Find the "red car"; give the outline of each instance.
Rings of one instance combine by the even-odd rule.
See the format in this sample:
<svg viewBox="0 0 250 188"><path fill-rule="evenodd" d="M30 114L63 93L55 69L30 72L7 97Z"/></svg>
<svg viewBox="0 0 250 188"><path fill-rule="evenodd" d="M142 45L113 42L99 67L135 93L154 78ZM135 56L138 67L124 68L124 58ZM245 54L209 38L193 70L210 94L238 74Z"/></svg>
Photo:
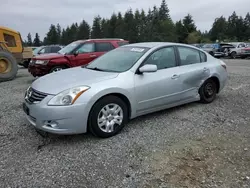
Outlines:
<svg viewBox="0 0 250 188"><path fill-rule="evenodd" d="M87 40L81 40L71 43L62 49L57 53L41 55L34 57L31 61L29 65L28 70L33 76L42 76L52 72L60 71L60 70L73 67L84 65L89 63L93 60L107 52L116 48L120 46L128 44L129 42L125 40L121 39L91 39Z"/></svg>

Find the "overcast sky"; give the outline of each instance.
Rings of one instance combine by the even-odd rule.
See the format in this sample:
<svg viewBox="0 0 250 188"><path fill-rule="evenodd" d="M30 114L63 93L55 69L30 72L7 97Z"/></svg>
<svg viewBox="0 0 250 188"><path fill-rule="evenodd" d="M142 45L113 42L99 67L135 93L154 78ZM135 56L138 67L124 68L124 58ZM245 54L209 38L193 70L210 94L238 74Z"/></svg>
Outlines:
<svg viewBox="0 0 250 188"><path fill-rule="evenodd" d="M33 37L37 31L38 32L42 40L50 25L59 23L63 28L74 22L80 22L83 18L90 24L92 24L93 17L99 14L102 17L110 17L112 13L120 11L123 13L130 7L134 10L137 8L147 10L155 5L160 6L162 0L86 0L5 0L1 0L0 25L6 26L21 32L22 38L26 40L28 32L31 32ZM227 17L235 10L238 15L245 16L250 6L250 0L166 0L169 7L171 16L174 21L181 19L189 13L192 15L198 28L203 31L210 29L214 19L222 15Z"/></svg>

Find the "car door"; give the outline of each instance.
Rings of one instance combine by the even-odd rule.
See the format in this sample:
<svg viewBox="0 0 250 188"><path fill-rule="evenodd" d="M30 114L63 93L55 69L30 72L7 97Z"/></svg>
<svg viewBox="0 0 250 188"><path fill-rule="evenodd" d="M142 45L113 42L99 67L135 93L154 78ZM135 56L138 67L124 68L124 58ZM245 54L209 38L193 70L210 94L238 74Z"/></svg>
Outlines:
<svg viewBox="0 0 250 188"><path fill-rule="evenodd" d="M179 56L179 68L180 66L179 72L182 91L180 98L182 98L182 100L188 100L193 98L193 99L197 98L199 88L203 82L205 80L209 77L210 73L210 68L208 63L206 62L207 60L206 54L199 50L192 48L184 46L178 46L177 48Z"/></svg>
<svg viewBox="0 0 250 188"><path fill-rule="evenodd" d="M165 47L157 50L149 56L143 64L143 65L148 64L153 64L157 65L158 71L151 73L135 74L135 80L134 78L135 88L135 93L137 105L137 113L141 114L156 110L164 106L169 105L176 103L180 100L181 86L179 74L179 69L181 69L177 66L176 55L176 51L174 47Z"/></svg>
<svg viewBox="0 0 250 188"><path fill-rule="evenodd" d="M79 66L84 65L89 63L96 58L95 49L95 43L91 42L87 42L85 43L84 43L80 46L73 52L74 54L70 56L70 58L72 66Z"/></svg>
<svg viewBox="0 0 250 188"><path fill-rule="evenodd" d="M96 46L96 53L95 53L97 57L98 57L109 51L114 49L115 48L112 44L111 42L101 41L97 41L99 42L95 42Z"/></svg>

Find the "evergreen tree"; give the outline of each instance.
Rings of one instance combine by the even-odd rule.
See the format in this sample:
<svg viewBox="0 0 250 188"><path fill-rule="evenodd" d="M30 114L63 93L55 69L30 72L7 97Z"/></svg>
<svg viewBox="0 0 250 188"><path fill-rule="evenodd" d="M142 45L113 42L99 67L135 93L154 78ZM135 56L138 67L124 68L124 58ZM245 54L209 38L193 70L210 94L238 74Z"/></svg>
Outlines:
<svg viewBox="0 0 250 188"><path fill-rule="evenodd" d="M100 28L101 26L101 37L104 38L108 38L109 36L109 20L107 20L103 18L101 21Z"/></svg>
<svg viewBox="0 0 250 188"><path fill-rule="evenodd" d="M147 32L146 34L147 30L147 18L144 10L142 9L140 13L140 35L139 40L142 42L148 41L147 40L146 36Z"/></svg>
<svg viewBox="0 0 250 188"><path fill-rule="evenodd" d="M180 21L177 21L175 25L175 29L177 37L177 41L180 43L184 43L187 36L188 36L188 32L186 30L183 25L182 20L178 20Z"/></svg>
<svg viewBox="0 0 250 188"><path fill-rule="evenodd" d="M33 43L34 46L39 47L41 44L40 38L37 32L35 35L35 37Z"/></svg>
<svg viewBox="0 0 250 188"><path fill-rule="evenodd" d="M159 19L162 20L171 20L170 14L169 13L169 9L167 5L165 0L162 0L162 1L159 11Z"/></svg>
<svg viewBox="0 0 250 188"><path fill-rule="evenodd" d="M49 31L46 35L46 37L44 41L45 45L56 44L58 43L58 39L57 30L55 25L51 24Z"/></svg>
<svg viewBox="0 0 250 188"><path fill-rule="evenodd" d="M183 21L183 25L187 32L187 33L191 33L196 31L196 26L192 17L189 13L188 15L184 17Z"/></svg>
<svg viewBox="0 0 250 188"><path fill-rule="evenodd" d="M141 16L139 11L138 8L135 12L134 17L134 24L135 22L134 29L136 31L134 31L136 34L136 42L140 42L142 41L141 38L141 34L142 30L141 26L142 26Z"/></svg>
<svg viewBox="0 0 250 188"><path fill-rule="evenodd" d="M231 16L229 16L228 20L227 35L228 36L230 40L237 40L236 36L237 30L237 25L238 17L235 11L234 11Z"/></svg>
<svg viewBox="0 0 250 188"><path fill-rule="evenodd" d="M93 23L91 34L91 38L99 38L103 37L100 35L102 34L101 31L101 18L98 14L98 16L94 18Z"/></svg>
<svg viewBox="0 0 250 188"><path fill-rule="evenodd" d="M250 15L248 12L244 19L244 38L246 41L250 41Z"/></svg>
<svg viewBox="0 0 250 188"><path fill-rule="evenodd" d="M116 25L115 29L114 34L117 38L123 38L125 37L124 32L125 34L124 27L124 22L123 17L121 13L122 12L118 12L117 18Z"/></svg>
<svg viewBox="0 0 250 188"><path fill-rule="evenodd" d="M66 31L64 28L62 31L60 44L65 45L69 44L68 43L68 40Z"/></svg>
<svg viewBox="0 0 250 188"><path fill-rule="evenodd" d="M90 27L88 23L84 20L83 19L78 28L76 39L78 40L89 39L90 37Z"/></svg>
<svg viewBox="0 0 250 188"><path fill-rule="evenodd" d="M117 24L117 15L114 13L113 13L109 21L108 37L110 38L114 38L118 37L114 34L117 34L115 32Z"/></svg>
<svg viewBox="0 0 250 188"><path fill-rule="evenodd" d="M58 22L56 29L57 33L57 44L60 44L61 42L61 36L62 34L61 27Z"/></svg>
<svg viewBox="0 0 250 188"><path fill-rule="evenodd" d="M137 34L134 28L135 24L134 19L134 15L132 9L127 10L124 16L124 29L125 33L124 37L132 43L136 42L137 40Z"/></svg>
<svg viewBox="0 0 250 188"><path fill-rule="evenodd" d="M32 37L30 33L28 33L27 40L27 44L28 46L32 46L33 45L32 41Z"/></svg>
<svg viewBox="0 0 250 188"><path fill-rule="evenodd" d="M212 41L216 41L217 40L222 41L226 39L227 37L227 31L228 25L227 21L225 17L221 16L221 17L215 19L215 20L209 33L210 33L210 37Z"/></svg>

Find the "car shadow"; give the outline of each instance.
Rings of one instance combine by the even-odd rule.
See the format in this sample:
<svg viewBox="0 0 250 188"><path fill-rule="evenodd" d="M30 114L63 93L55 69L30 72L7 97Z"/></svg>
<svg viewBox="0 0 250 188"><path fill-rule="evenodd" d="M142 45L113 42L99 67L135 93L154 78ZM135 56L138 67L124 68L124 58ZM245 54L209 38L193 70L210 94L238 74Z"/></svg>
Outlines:
<svg viewBox="0 0 250 188"><path fill-rule="evenodd" d="M76 144L90 142L92 146L99 143L100 142L121 139L119 138L123 136L123 134L129 134L129 130L133 129L135 124L137 124L137 122L150 120L151 119L155 119L155 117L159 117L173 114L175 112L180 110L184 110L190 108L194 108L199 105L211 105L209 104L203 104L199 102L195 102L187 104L159 111L145 115L136 118L131 120L130 121L126 127L117 135L113 137L105 139L93 136L92 134L88 132L83 134L67 135L59 135L48 133L41 132L37 132L37 133L41 138L42 136L42 143L38 145L37 150L40 150L49 145L51 145L56 144L58 147L58 144L63 146L65 144ZM215 100L214 102L216 102L220 97L219 95Z"/></svg>

